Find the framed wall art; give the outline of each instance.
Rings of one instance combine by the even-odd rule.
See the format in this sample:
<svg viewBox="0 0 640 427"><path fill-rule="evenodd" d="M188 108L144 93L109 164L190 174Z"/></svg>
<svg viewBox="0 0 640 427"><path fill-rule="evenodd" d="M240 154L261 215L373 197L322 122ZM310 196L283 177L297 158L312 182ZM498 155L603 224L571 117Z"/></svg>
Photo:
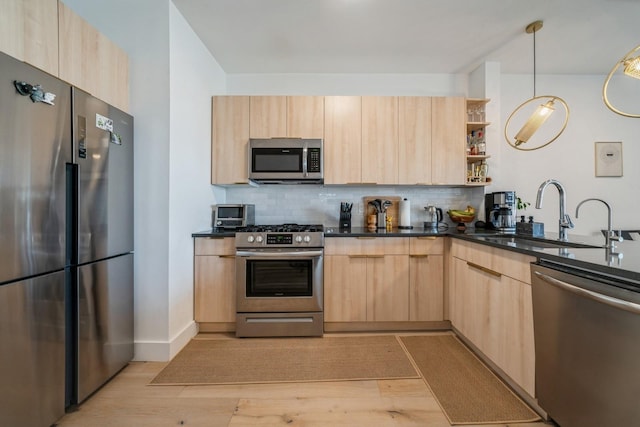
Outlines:
<svg viewBox="0 0 640 427"><path fill-rule="evenodd" d="M595 142L595 177L621 177L623 174L622 147L622 142Z"/></svg>

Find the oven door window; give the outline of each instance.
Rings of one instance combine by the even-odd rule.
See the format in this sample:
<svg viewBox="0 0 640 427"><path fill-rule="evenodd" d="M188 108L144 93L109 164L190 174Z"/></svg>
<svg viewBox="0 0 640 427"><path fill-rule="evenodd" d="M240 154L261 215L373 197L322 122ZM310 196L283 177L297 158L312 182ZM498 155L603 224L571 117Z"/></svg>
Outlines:
<svg viewBox="0 0 640 427"><path fill-rule="evenodd" d="M252 172L256 173L279 172L285 172L298 173L302 172L303 149L299 148L254 148L252 151Z"/></svg>
<svg viewBox="0 0 640 427"><path fill-rule="evenodd" d="M313 263L311 259L299 260L287 260L247 260L246 265L246 297L277 297L290 296L297 297L312 296L312 275Z"/></svg>

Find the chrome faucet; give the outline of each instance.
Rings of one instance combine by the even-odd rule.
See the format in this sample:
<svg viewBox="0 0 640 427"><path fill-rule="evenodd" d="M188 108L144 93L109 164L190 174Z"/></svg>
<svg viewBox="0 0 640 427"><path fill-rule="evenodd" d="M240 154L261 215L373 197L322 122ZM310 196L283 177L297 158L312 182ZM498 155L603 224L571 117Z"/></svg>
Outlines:
<svg viewBox="0 0 640 427"><path fill-rule="evenodd" d="M543 197L544 191L549 184L555 185L558 190L559 194L559 240L564 241L568 241L567 232L568 227L573 229L574 225L570 217L566 212L566 194L563 185L558 181L554 179L549 179L542 183L538 189L536 201L536 208L539 209L542 207Z"/></svg>
<svg viewBox="0 0 640 427"><path fill-rule="evenodd" d="M606 206L608 213L608 219L607 232L605 238L605 247L613 251L615 248L615 240L622 241L622 237L621 233L616 234L612 229L612 211L610 205L605 201L601 199L595 198L589 198L582 201L578 204L576 208L576 213L575 215L577 219L580 206L584 203L588 201L598 201L602 203Z"/></svg>

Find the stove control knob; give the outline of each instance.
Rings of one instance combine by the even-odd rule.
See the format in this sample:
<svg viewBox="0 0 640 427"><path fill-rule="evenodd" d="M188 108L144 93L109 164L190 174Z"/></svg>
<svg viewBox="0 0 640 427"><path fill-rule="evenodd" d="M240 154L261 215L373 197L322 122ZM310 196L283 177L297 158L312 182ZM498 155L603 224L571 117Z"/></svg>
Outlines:
<svg viewBox="0 0 640 427"><path fill-rule="evenodd" d="M263 241L263 237L260 235L259 234L256 238L256 242L259 243L261 243Z"/></svg>
<svg viewBox="0 0 640 427"><path fill-rule="evenodd" d="M297 235L295 239L296 243L301 243L303 239L302 240L302 236Z"/></svg>
<svg viewBox="0 0 640 427"><path fill-rule="evenodd" d="M305 235L304 237L304 241L305 243L309 243L311 241L311 237L309 235Z"/></svg>
<svg viewBox="0 0 640 427"><path fill-rule="evenodd" d="M254 241L255 240L253 235L249 235L247 238L247 240L249 243L253 243Z"/></svg>

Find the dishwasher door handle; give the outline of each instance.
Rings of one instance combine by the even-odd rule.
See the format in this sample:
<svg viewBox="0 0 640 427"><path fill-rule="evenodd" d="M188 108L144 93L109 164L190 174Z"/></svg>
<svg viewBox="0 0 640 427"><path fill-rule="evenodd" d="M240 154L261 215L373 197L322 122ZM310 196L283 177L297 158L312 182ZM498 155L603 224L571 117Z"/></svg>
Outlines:
<svg viewBox="0 0 640 427"><path fill-rule="evenodd" d="M638 304L612 297L579 287L562 281L538 271L534 271L534 274L547 283L597 302L605 304L612 307L636 314L640 314L640 304Z"/></svg>

